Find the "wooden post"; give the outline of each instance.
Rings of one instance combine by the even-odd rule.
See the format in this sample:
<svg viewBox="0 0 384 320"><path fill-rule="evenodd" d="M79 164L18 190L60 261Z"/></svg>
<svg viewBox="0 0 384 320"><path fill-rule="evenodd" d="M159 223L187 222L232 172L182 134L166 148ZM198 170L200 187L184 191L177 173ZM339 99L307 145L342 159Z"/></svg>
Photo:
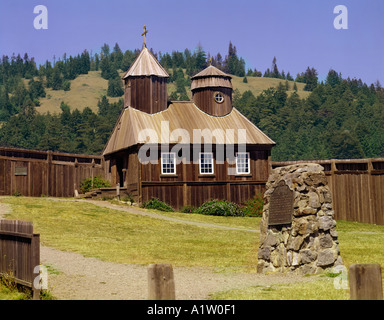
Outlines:
<svg viewBox="0 0 384 320"><path fill-rule="evenodd" d="M381 268L379 264L355 264L350 266L349 270L349 274L350 296L351 300L383 300L383 293L381 272Z"/></svg>
<svg viewBox="0 0 384 320"><path fill-rule="evenodd" d="M118 199L119 201L120 199L120 183L117 183L116 188L116 195Z"/></svg>
<svg viewBox="0 0 384 320"><path fill-rule="evenodd" d="M31 257L32 261L31 265L32 269L32 274L33 276L34 274L34 268L40 265L40 235L38 234L33 234L31 240ZM32 276L32 283L33 300L40 300L40 288L35 288L34 285L34 277Z"/></svg>
<svg viewBox="0 0 384 320"><path fill-rule="evenodd" d="M168 264L153 264L148 267L148 300L175 300L175 286L174 281L173 270L172 265Z"/></svg>
<svg viewBox="0 0 384 320"><path fill-rule="evenodd" d="M53 188L53 184L51 174L52 160L53 158L52 151L47 151L47 180L46 182L47 186L47 190L46 194L49 196L53 196L56 195L52 192Z"/></svg>

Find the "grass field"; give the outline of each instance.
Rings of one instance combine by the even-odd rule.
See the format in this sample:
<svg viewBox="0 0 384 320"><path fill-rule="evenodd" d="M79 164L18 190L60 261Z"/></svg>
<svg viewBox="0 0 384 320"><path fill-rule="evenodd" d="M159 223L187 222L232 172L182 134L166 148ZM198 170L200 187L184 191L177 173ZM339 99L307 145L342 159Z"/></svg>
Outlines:
<svg viewBox="0 0 384 320"><path fill-rule="evenodd" d="M41 198L26 198L9 198L1 200L12 205L13 211L9 219L20 219L33 221L34 227L41 235L41 241L43 245L55 247L62 250L75 252L113 262L145 264L159 262L167 262L177 266L202 266L215 267L219 269L232 268L249 268L255 265L257 252L258 238L257 234L247 232L215 229L162 220L99 207L88 203L53 201Z"/></svg>
<svg viewBox="0 0 384 320"><path fill-rule="evenodd" d="M255 96L259 95L264 90L268 89L272 87L275 88L281 83L285 84L285 80L276 79L274 78L252 77L247 77L248 83L244 83L242 77L232 76L232 83L234 89L239 89L240 93L250 90ZM296 82L298 95L302 98L307 98L311 92L303 90L305 85L304 83L300 83ZM288 96L295 91L293 89L294 81L288 81L288 85L289 89L287 92Z"/></svg>
<svg viewBox="0 0 384 320"><path fill-rule="evenodd" d="M36 108L39 113L61 113L60 106L61 102L68 104L73 110L76 109L82 110L86 107L90 108L95 112L97 112L97 104L103 95L107 95L108 81L102 78L100 71L91 71L87 74L78 76L75 80L70 81L71 85L70 91L46 89L46 97L40 99L40 106ZM114 98L108 97L110 103L117 102L120 98Z"/></svg>
<svg viewBox="0 0 384 320"><path fill-rule="evenodd" d="M36 108L39 113L61 113L60 106L61 102L68 104L73 109L83 110L87 106L97 113L97 104L103 95L107 95L108 81L102 78L100 71L91 71L86 75L80 75L74 80L70 81L71 85L70 91L46 89L46 97L40 99L40 106ZM233 89L238 89L242 93L247 90L252 91L255 96L259 95L262 91L272 87L276 88L281 81L284 85L286 80L258 77L247 77L249 83L243 83L243 77L232 76ZM311 93L303 90L305 83L296 83L298 89L298 93L301 98L305 98ZM168 96L177 88L173 82L168 85ZM293 81L289 81L289 88L288 95L293 92ZM192 96L189 86L185 88L190 99ZM115 98L107 97L111 103L119 100L119 98ZM120 76L125 74L121 71Z"/></svg>
<svg viewBox="0 0 384 320"><path fill-rule="evenodd" d="M84 202L62 201L46 198L9 197L0 200L12 206L13 212L6 218L34 221L34 231L40 233L42 245L54 247L61 250L79 253L88 257L95 257L106 261L145 264L164 262L179 266L198 266L212 268L218 272L255 272L259 237L259 233L214 228L209 226L199 226L153 218L100 207ZM211 299L349 299L349 290L334 289L334 277L326 276L315 276L315 281L284 285L276 285L265 287L251 287L241 290L232 290L214 294ZM337 227L340 250L344 265L348 268L352 263L378 263L384 267L384 226L372 225L338 220ZM193 214L173 213L160 213L164 215L186 220L246 229L259 229L260 218L226 217L216 217Z"/></svg>

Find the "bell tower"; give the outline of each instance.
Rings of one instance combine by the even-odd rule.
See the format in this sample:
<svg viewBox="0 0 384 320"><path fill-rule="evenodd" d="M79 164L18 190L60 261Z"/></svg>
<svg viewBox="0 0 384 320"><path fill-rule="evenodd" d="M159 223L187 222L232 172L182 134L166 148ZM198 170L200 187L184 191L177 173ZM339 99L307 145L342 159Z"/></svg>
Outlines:
<svg viewBox="0 0 384 320"><path fill-rule="evenodd" d="M148 32L145 25L143 35L144 39L143 49L123 78L125 87L124 102L124 107L131 107L151 114L159 112L167 109L167 80L169 76L167 72L160 64L151 52L147 49L146 42L146 36Z"/></svg>
<svg viewBox="0 0 384 320"><path fill-rule="evenodd" d="M232 111L232 90L231 77L215 67L211 65L191 78L192 81L191 86L193 101L199 109L213 116L224 116L228 114Z"/></svg>

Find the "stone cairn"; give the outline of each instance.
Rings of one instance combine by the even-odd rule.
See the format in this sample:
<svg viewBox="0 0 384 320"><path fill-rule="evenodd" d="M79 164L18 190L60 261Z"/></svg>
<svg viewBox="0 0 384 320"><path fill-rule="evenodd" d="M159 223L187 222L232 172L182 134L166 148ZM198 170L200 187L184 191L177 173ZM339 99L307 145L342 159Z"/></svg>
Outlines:
<svg viewBox="0 0 384 320"><path fill-rule="evenodd" d="M303 163L274 169L268 180L264 197L264 206L260 229L261 233L258 255L258 264L257 269L259 273L278 272L292 272L300 274L313 274L320 273L329 268L342 264L338 243L334 213L332 209L332 199L323 167L317 164L309 163ZM285 221L281 224L277 223L270 224L270 211L283 211L281 210L291 211L291 221ZM286 188L287 192L291 194L291 207L285 208L286 204L282 204L283 200L279 201L278 195L280 188ZM271 210L271 197L276 190L274 207L284 207Z"/></svg>

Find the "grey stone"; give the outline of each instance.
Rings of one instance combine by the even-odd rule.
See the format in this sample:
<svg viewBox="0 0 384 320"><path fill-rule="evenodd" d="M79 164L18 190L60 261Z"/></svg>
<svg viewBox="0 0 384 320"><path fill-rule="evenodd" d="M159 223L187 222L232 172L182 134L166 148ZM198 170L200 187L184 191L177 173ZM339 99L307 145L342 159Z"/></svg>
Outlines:
<svg viewBox="0 0 384 320"><path fill-rule="evenodd" d="M286 256L287 260L287 265L290 266L292 265L292 252L290 251L288 251Z"/></svg>
<svg viewBox="0 0 384 320"><path fill-rule="evenodd" d="M309 206L312 208L316 209L321 207L321 205L319 197L317 193L313 192L309 192L308 194L309 198Z"/></svg>
<svg viewBox="0 0 384 320"><path fill-rule="evenodd" d="M279 242L278 237L274 235L271 233L269 233L266 238L263 244L263 247L272 247L276 246Z"/></svg>
<svg viewBox="0 0 384 320"><path fill-rule="evenodd" d="M325 234L327 235L320 236L319 239L320 247L323 249L327 248L331 248L333 245L333 240L330 234Z"/></svg>
<svg viewBox="0 0 384 320"><path fill-rule="evenodd" d="M319 218L319 229L326 231L331 229L332 228L337 224L331 216L323 216Z"/></svg>
<svg viewBox="0 0 384 320"><path fill-rule="evenodd" d="M318 254L314 251L307 249L300 251L301 257L301 261L304 265L305 264L315 261L317 258Z"/></svg>
<svg viewBox="0 0 384 320"><path fill-rule="evenodd" d="M307 264L305 264L301 266L299 272L303 275L309 274L311 275L316 273L316 267L313 265Z"/></svg>
<svg viewBox="0 0 384 320"><path fill-rule="evenodd" d="M295 236L297 237L291 237L288 241L287 249L290 250L298 251L300 248L304 240L304 237L300 236Z"/></svg>
<svg viewBox="0 0 384 320"><path fill-rule="evenodd" d="M301 264L301 259L300 255L296 252L293 252L292 262L292 266L297 266Z"/></svg>
<svg viewBox="0 0 384 320"><path fill-rule="evenodd" d="M313 208L309 207L304 207L306 208L300 208L294 211L294 213L296 216L309 215L313 215L317 213L317 210Z"/></svg>
<svg viewBox="0 0 384 320"><path fill-rule="evenodd" d="M327 180L325 175L321 173L316 173L311 175L311 180L310 185L319 186L325 186L327 184Z"/></svg>
<svg viewBox="0 0 384 320"><path fill-rule="evenodd" d="M259 249L258 254L258 259L263 259L261 260L269 261L270 259L271 253L271 249L270 247L267 247Z"/></svg>
<svg viewBox="0 0 384 320"><path fill-rule="evenodd" d="M325 211L326 210L332 210L332 205L333 204L329 203L324 202L321 207L321 209Z"/></svg>
<svg viewBox="0 0 384 320"><path fill-rule="evenodd" d="M335 238L339 237L338 236L338 234L336 230L335 229L331 229L330 231L330 235Z"/></svg>
<svg viewBox="0 0 384 320"><path fill-rule="evenodd" d="M335 260L334 251L331 249L326 249L324 250L319 252L318 256L317 265L317 266L322 267L330 265L334 263L336 259Z"/></svg>

